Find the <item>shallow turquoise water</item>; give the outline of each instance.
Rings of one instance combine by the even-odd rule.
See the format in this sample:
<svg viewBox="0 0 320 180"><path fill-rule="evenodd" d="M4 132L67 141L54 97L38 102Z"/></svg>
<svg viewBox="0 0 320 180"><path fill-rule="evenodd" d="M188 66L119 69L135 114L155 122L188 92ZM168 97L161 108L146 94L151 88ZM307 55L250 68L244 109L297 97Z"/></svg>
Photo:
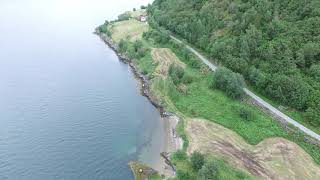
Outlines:
<svg viewBox="0 0 320 180"><path fill-rule="evenodd" d="M159 147L147 147L151 137L156 139L161 137L161 124L158 111L139 93L138 84L128 66L120 62L114 52L106 47L92 32L95 27L106 19L113 19L124 10L132 9L148 2L141 0L119 0L115 2L108 2L100 0L67 1L59 0L31 0L21 1L5 0L0 2L0 150L0 179L34 180L69 179L103 179L118 180L132 179L131 173L127 166L128 160L135 160L142 155L138 154L145 148L156 149ZM149 154L148 160L153 161L153 156ZM150 129L146 133L143 129Z"/></svg>

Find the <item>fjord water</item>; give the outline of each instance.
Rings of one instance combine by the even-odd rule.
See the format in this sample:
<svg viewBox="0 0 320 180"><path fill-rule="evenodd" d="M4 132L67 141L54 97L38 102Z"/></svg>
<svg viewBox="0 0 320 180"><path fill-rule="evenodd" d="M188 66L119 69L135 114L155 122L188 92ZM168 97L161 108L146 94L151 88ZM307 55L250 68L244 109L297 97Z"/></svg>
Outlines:
<svg viewBox="0 0 320 180"><path fill-rule="evenodd" d="M146 148L150 139L159 141L151 149L159 149L162 141L161 134L163 130L158 111L140 94L137 81L134 77L128 66L120 62L114 52L103 44L98 37L92 34L94 28L106 19L114 19L120 12L151 2L146 0L119 0L115 1L101 0L0 0L0 7L0 175L0 179L34 180L69 179L97 179L124 180L133 178L127 164L129 160L137 160L142 151L148 152L150 161L154 158Z"/></svg>

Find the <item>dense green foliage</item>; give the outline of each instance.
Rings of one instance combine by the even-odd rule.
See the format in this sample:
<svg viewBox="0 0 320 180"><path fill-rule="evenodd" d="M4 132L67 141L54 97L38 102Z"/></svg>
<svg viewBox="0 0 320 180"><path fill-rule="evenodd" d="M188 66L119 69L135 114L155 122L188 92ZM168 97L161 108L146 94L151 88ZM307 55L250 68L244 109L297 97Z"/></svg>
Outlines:
<svg viewBox="0 0 320 180"><path fill-rule="evenodd" d="M198 178L196 179L201 180L216 180L220 179L218 177L218 170L217 165L214 161L210 161L203 165L203 166L200 170L198 174Z"/></svg>
<svg viewBox="0 0 320 180"><path fill-rule="evenodd" d="M246 79L258 90L265 95L272 98L276 101L305 112L307 118L312 124L320 126L320 106L316 103L320 101L319 93L320 89L320 0L314 0L195 0L155 0L152 6L148 7L150 25L155 26L159 25L184 38L190 43L196 46L217 61L236 72L243 74Z"/></svg>
<svg viewBox="0 0 320 180"><path fill-rule="evenodd" d="M100 32L106 34L107 36L111 36L111 33L108 27L109 23L107 20L103 25L99 26L98 28Z"/></svg>
<svg viewBox="0 0 320 180"><path fill-rule="evenodd" d="M169 35L166 33L165 32L152 29L150 31L146 32L143 33L143 37L147 39L150 39L151 37L156 41L154 42L161 43L167 43L170 39Z"/></svg>
<svg viewBox="0 0 320 180"><path fill-rule="evenodd" d="M120 21L129 20L131 17L130 13L126 12L127 13L120 14L118 17L118 21Z"/></svg>
<svg viewBox="0 0 320 180"><path fill-rule="evenodd" d="M254 112L249 108L247 107L242 107L241 109L240 107L239 113L240 117L245 120L252 121L250 120L254 120L255 116Z"/></svg>
<svg viewBox="0 0 320 180"><path fill-rule="evenodd" d="M172 156L173 159L176 160L181 161L189 159L188 158L188 157L185 151L181 150L179 150L175 152Z"/></svg>
<svg viewBox="0 0 320 180"><path fill-rule="evenodd" d="M183 78L185 73L183 68L181 66L173 64L171 64L169 68L169 75L172 79L175 85L177 85L181 83L182 79Z"/></svg>
<svg viewBox="0 0 320 180"><path fill-rule="evenodd" d="M177 168L177 172L175 180L219 180L242 179L254 179L245 173L234 168L230 166L224 161L219 159L213 158L208 155L205 155L198 152L193 153L189 159L186 155L181 156L183 151L178 151L172 155L172 160L174 164L175 164ZM193 166L196 161L197 166Z"/></svg>
<svg viewBox="0 0 320 180"><path fill-rule="evenodd" d="M204 164L205 160L204 162L205 158L204 160L204 155L196 151L192 153L190 158L191 162L193 168L198 171L199 170L201 169Z"/></svg>
<svg viewBox="0 0 320 180"><path fill-rule="evenodd" d="M137 59L142 58L146 56L149 49L143 46L142 41L138 40L134 42L132 42L125 40L122 39L118 44L119 50L121 53L125 53L130 59Z"/></svg>
<svg viewBox="0 0 320 180"><path fill-rule="evenodd" d="M219 68L218 70L214 72L214 76L213 80L211 84L211 88L217 88L222 90L229 96L235 99L241 99L244 95L244 90L243 92L244 85L244 81L241 75L237 73L235 73L228 69L224 68Z"/></svg>

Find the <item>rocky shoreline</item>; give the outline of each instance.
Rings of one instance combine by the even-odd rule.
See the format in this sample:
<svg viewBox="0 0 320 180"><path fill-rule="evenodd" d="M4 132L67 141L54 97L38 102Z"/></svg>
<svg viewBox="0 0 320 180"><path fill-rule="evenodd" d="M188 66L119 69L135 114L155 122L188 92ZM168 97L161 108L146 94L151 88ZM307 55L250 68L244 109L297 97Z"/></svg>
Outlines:
<svg viewBox="0 0 320 180"><path fill-rule="evenodd" d="M168 122L169 126L166 133L169 135L168 140L166 146L166 152L162 152L159 156L159 158L163 158L161 162L165 163L159 166L164 166L158 170L160 174L167 176L175 176L175 168L170 159L170 154L182 148L183 144L183 140L176 133L176 127L179 121L179 117L172 113L166 112L164 107L160 105L155 98L151 95L150 90L150 86L149 79L144 75L143 75L129 58L118 51L118 47L109 37L104 34L100 33L98 29L93 33L99 36L101 40L113 50L121 61L129 65L134 73L135 77L139 79L141 83L141 94L147 98L152 104L152 105L158 109L163 120Z"/></svg>

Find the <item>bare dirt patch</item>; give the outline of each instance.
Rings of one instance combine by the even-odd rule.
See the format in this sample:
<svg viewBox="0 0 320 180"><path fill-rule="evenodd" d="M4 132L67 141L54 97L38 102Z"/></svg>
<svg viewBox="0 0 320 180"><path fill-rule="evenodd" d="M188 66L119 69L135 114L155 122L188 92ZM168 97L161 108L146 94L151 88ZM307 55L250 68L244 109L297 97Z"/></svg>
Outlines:
<svg viewBox="0 0 320 180"><path fill-rule="evenodd" d="M189 154L196 150L226 159L228 162L236 167L243 169L256 176L266 179L286 179L290 180L297 179L309 179L311 180L320 179L320 167L314 163L313 159L301 148L299 146L292 142L282 138L270 138L263 141L257 145L251 145L247 143L238 135L234 132L220 125L204 120L189 120L186 129L190 143L188 149Z"/></svg>
<svg viewBox="0 0 320 180"><path fill-rule="evenodd" d="M154 62L154 63L158 64L156 69L155 71L155 75L158 75L163 77L167 77L169 68L171 64L175 64L180 66L184 68L186 65L179 60L178 58L170 49L166 48L153 48L151 52L152 58Z"/></svg>

